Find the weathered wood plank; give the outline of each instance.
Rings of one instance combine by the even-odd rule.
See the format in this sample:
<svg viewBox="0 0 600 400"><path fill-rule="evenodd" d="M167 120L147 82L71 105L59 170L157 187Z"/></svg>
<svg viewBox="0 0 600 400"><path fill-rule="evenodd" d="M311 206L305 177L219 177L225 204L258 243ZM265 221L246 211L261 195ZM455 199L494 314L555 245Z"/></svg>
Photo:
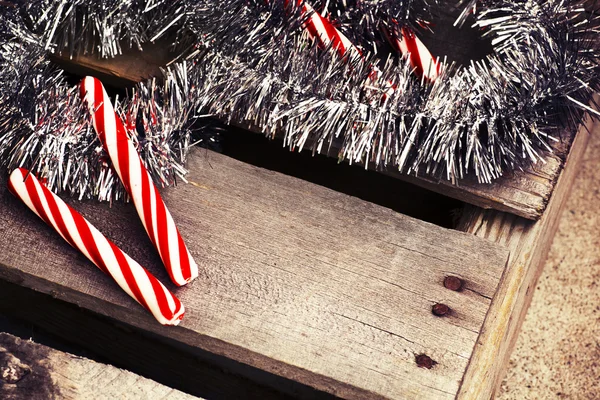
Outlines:
<svg viewBox="0 0 600 400"><path fill-rule="evenodd" d="M534 165L523 171L515 171L502 177L490 184L480 184L473 178L467 178L454 184L442 179L437 179L421 175L417 177L409 175L400 174L395 171L387 171L386 173L438 193L457 199L484 209L492 209L509 213L528 219L537 220L543 213L554 188L554 184L561 171L563 164L562 158L557 153L546 155L545 162Z"/></svg>
<svg viewBox="0 0 600 400"><path fill-rule="evenodd" d="M507 246L510 250L510 260L484 324L459 394L458 399L490 399L499 386L526 313L532 298L535 287L557 228L559 219L584 153L591 132L596 134L600 133L600 123L589 120L576 136L567 159L565 168L560 175L546 211L538 222L528 221L506 213L469 207L463 215L460 229Z"/></svg>
<svg viewBox="0 0 600 400"><path fill-rule="evenodd" d="M396 398L453 398L457 392L474 345L507 260L507 250L486 240L405 217L392 211L334 191L236 161L216 153L194 150L189 160L190 184L166 191L164 197L201 269L200 278L190 286L175 291L189 310L180 328L162 327L11 196L0 188L0 270L7 279L43 292L166 338L341 397L386 396ZM121 247L144 264L164 282L168 280L131 205L113 205L70 202ZM458 275L467 281L466 291L452 292L441 285L445 275ZM414 356L425 353L438 363L431 370L417 367ZM441 301L453 310L447 317L432 316L431 307Z"/></svg>
<svg viewBox="0 0 600 400"><path fill-rule="evenodd" d="M566 152L569 148L573 138L567 135L558 142L554 143L553 153L545 154L545 158L523 170L512 171L492 183L487 184L478 182L476 177L470 176L452 183L444 178L437 178L423 174L416 175L401 173L393 167L383 168L369 165L369 169L400 179L426 189L476 206L485 209L493 209L510 213L528 219L537 220L543 213L554 187L555 182L562 169ZM320 152L332 158L339 158L340 141L334 141L327 151ZM310 152L310 143L304 148L305 152Z"/></svg>
<svg viewBox="0 0 600 400"><path fill-rule="evenodd" d="M198 398L147 379L128 371L63 352L0 332L0 398L7 400L20 400L57 398L69 400L96 399L141 399L190 400Z"/></svg>

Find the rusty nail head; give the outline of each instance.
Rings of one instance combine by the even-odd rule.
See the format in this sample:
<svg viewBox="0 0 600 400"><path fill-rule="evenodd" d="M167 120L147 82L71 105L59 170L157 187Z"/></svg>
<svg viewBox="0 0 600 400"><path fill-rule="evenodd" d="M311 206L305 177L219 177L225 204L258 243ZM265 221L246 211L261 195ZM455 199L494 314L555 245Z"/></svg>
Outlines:
<svg viewBox="0 0 600 400"><path fill-rule="evenodd" d="M434 365L438 364L428 356L424 354L418 354L420 355L415 355L415 360L418 367L422 368L431 369Z"/></svg>
<svg viewBox="0 0 600 400"><path fill-rule="evenodd" d="M448 314L450 310L450 309L447 305L439 303L435 304L434 304L432 308L432 313L437 316L443 316Z"/></svg>
<svg viewBox="0 0 600 400"><path fill-rule="evenodd" d="M463 280L455 276L446 276L443 283L444 287L450 290L455 291L459 291L463 288L464 282Z"/></svg>

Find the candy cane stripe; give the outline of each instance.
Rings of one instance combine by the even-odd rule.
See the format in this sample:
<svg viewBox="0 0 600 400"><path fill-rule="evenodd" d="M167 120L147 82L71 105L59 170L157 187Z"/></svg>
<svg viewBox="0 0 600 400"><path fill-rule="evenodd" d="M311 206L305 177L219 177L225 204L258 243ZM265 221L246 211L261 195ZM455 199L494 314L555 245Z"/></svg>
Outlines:
<svg viewBox="0 0 600 400"><path fill-rule="evenodd" d="M154 243L158 243L158 234L155 228L158 224L157 217L157 202L155 201L156 197L156 189L154 185L150 185L149 181L145 179L145 181L150 188L151 197L150 195L151 202L151 206L150 208L152 221L151 228L148 232L153 234L149 236L151 237Z"/></svg>
<svg viewBox="0 0 600 400"><path fill-rule="evenodd" d="M62 230L63 238L66 234L72 239L72 243L70 243L73 247L77 248L90 260L91 256L84 245L84 243L73 217L70 212L68 207L63 203L53 202L53 198L49 202L51 206L52 212L56 216L55 220L60 230ZM107 274L109 273L103 265L97 265L101 270Z"/></svg>
<svg viewBox="0 0 600 400"><path fill-rule="evenodd" d="M93 125L109 156L112 161L113 165L125 188L130 195L150 239L156 248L173 282L182 286L198 276L198 267L187 249L171 216L133 144L129 139L123 123L116 113L101 82L97 78L87 77L81 83L81 93L92 115Z"/></svg>
<svg viewBox="0 0 600 400"><path fill-rule="evenodd" d="M331 44L338 52L343 57L349 55L353 57L361 56L360 50L341 32L326 18L317 13L311 5L301 0L298 0L297 4L302 6L302 12L310 15L305 23L305 27L313 38L316 38L322 46L326 47ZM424 77L429 80L433 81L438 77L441 68L439 63L431 54L424 44L419 40L410 28L402 27L402 39L390 39L389 32L385 32L392 45L403 55L408 58L411 65L417 74ZM374 78L380 74L375 65L373 68L376 74Z"/></svg>
<svg viewBox="0 0 600 400"><path fill-rule="evenodd" d="M310 14L309 19L305 22L305 26L311 35L318 40L322 46L326 47L331 44L333 48L335 48L342 57L347 55L347 52L351 52L353 56L360 56L360 51L353 45L349 39L338 30L333 25L329 20L317 13L311 5L306 2L302 4L302 12L305 14Z"/></svg>
<svg viewBox="0 0 600 400"><path fill-rule="evenodd" d="M411 65L419 75L423 76L427 79L433 81L438 77L441 71L441 65L431 54L424 44L420 41L412 30L404 26L401 30L401 38L393 39L392 43L396 49L409 58Z"/></svg>
<svg viewBox="0 0 600 400"><path fill-rule="evenodd" d="M159 300L158 304L162 313L171 310L176 314L181 312L182 314L184 311L183 306L180 301L176 297L172 296L164 286L156 279L151 279L154 277L147 271L140 271L146 274L147 281L149 285L156 294Z"/></svg>
<svg viewBox="0 0 600 400"><path fill-rule="evenodd" d="M34 207L37 214L48 224L52 225L52 220L50 219L49 212L42 202L42 201L38 193L38 189L36 188L35 181L31 181L27 180L26 184L32 195L30 198L30 202Z"/></svg>
<svg viewBox="0 0 600 400"><path fill-rule="evenodd" d="M48 205L50 209L51 214L55 216L54 223L48 223L51 225L56 225L59 229L59 233L71 246L76 247L76 240L71 233L71 230L67 227L67 223L58 210L58 206L52 197L51 199L48 199ZM71 228L74 224L70 224ZM37 191L36 194L37 197Z"/></svg>
<svg viewBox="0 0 600 400"><path fill-rule="evenodd" d="M179 235L177 236L178 244L177 242L178 248L178 252L185 252L187 256L181 258L181 270L184 271L191 271L191 267L189 262L192 258L183 241L182 237Z"/></svg>
<svg viewBox="0 0 600 400"><path fill-rule="evenodd" d="M183 317L185 311L181 302L162 285L157 279L105 237L81 215L70 207L43 185L25 169L20 168L12 172L9 179L9 190L50 226L54 228L69 244L78 249L101 270L108 275L128 294L150 312L161 323L167 325L177 325Z"/></svg>
<svg viewBox="0 0 600 400"><path fill-rule="evenodd" d="M144 298L131 269L127 268L127 261L123 254L120 250L115 244L111 242L110 245L111 249L116 261L118 264L122 273L124 279L131 291L131 295L142 305L147 309L149 309L149 306ZM160 304L160 300L158 303Z"/></svg>
<svg viewBox="0 0 600 400"><path fill-rule="evenodd" d="M59 205L54 196L43 196L47 201L50 211L50 215L54 216L54 223L50 222L49 225L57 227L63 238L68 237L72 240L67 240L74 248L78 242L84 250L83 254L94 262L105 274L110 274L103 260L99 256L99 252L94 244L89 242L93 240L91 233L87 228L87 224L83 223L83 218L79 214L75 215L69 212L68 207ZM39 185L33 180L27 179L26 185ZM75 240L71 232L75 232L79 240ZM33 193L38 197L38 192L36 189ZM38 189L43 192L43 185ZM67 223L70 227L70 230L67 226Z"/></svg>

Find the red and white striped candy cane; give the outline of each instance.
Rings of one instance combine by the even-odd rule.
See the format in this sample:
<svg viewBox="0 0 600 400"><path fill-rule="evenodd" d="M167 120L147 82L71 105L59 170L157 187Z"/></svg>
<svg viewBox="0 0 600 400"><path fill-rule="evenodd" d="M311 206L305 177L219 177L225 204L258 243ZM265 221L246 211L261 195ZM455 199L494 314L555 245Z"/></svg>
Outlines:
<svg viewBox="0 0 600 400"><path fill-rule="evenodd" d="M183 317L185 311L181 302L152 275L105 237L91 224L83 217L48 189L36 178L25 169L19 168L11 173L8 184L9 190L50 226L54 228L70 245L78 249L91 261L106 274L113 278L124 291L149 311L162 325L177 325Z"/></svg>
<svg viewBox="0 0 600 400"><path fill-rule="evenodd" d="M410 60L411 65L417 74L431 81L435 81L441 72L441 65L437 59L433 57L431 53L415 34L413 30L407 27L401 27L401 37L393 38L386 32L388 40L394 48Z"/></svg>
<svg viewBox="0 0 600 400"><path fill-rule="evenodd" d="M117 173L131 197L146 230L152 242L156 247L172 281L179 286L186 284L198 276L198 268L187 248L169 212L133 144L128 137L122 121L116 114L109 98L101 82L93 77L85 77L81 84L81 94L87 104L92 116L93 125L110 158Z"/></svg>
<svg viewBox="0 0 600 400"><path fill-rule="evenodd" d="M298 0L298 4L302 7L302 13L310 15L304 24L311 37L316 39L322 47L326 47L330 46L335 49L342 58L347 57L351 59L358 57L362 57L360 50L341 32L326 18L317 13L310 4L301 0ZM377 66L373 65L371 67L372 73L368 76L371 82L376 83L379 79L381 72ZM387 82L388 86L384 95L384 99L395 91L395 87L392 82Z"/></svg>
<svg viewBox="0 0 600 400"><path fill-rule="evenodd" d="M304 25L312 38L316 38L322 46L326 47L331 46L336 49L341 56L360 57L361 53L357 47L326 18L317 13L311 5L306 2L299 0L298 3L302 8L302 13L310 15ZM386 31L386 35L392 46L404 56L409 58L409 62L419 76L423 76L427 79L432 81L436 79L440 72L440 64L431 54L424 44L419 40L411 29L405 27L401 29L402 37L397 39L392 39ZM379 71L375 65L373 68L375 77L380 75Z"/></svg>
<svg viewBox="0 0 600 400"><path fill-rule="evenodd" d="M338 51L338 54L343 57L348 56L351 58L356 57L361 57L361 53L357 47L327 19L314 10L312 6L306 2L299 0L298 3L302 8L302 13L310 15L305 22L305 26L311 37L316 38L322 46L327 47L331 46Z"/></svg>

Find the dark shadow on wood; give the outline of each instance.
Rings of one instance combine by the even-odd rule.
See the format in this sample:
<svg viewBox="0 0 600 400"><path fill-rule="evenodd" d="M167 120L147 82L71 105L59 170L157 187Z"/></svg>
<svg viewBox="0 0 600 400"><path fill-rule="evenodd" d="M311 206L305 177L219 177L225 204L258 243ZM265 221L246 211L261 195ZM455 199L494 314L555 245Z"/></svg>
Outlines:
<svg viewBox="0 0 600 400"><path fill-rule="evenodd" d="M105 363L109 361L114 365L190 394L208 399L281 399L294 398L317 399L334 399L334 396L297 383L236 362L229 359L159 337L141 332L135 328L34 291L0 279L0 313L33 325L42 330L46 336L59 337L90 352L85 356ZM274 382L289 394L284 394L267 387L259 385L260 381ZM231 370L243 369L252 380L232 374Z"/></svg>
<svg viewBox="0 0 600 400"><path fill-rule="evenodd" d="M448 228L454 228L457 214L464 206L462 202L380 173L357 165L349 165L345 161L340 163L334 158L323 155L313 155L308 151L300 152L290 152L279 139L271 140L259 134L253 133L240 128L229 127L221 135L222 153L228 156L252 165L275 171L326 187L339 192L392 209L405 215Z"/></svg>

